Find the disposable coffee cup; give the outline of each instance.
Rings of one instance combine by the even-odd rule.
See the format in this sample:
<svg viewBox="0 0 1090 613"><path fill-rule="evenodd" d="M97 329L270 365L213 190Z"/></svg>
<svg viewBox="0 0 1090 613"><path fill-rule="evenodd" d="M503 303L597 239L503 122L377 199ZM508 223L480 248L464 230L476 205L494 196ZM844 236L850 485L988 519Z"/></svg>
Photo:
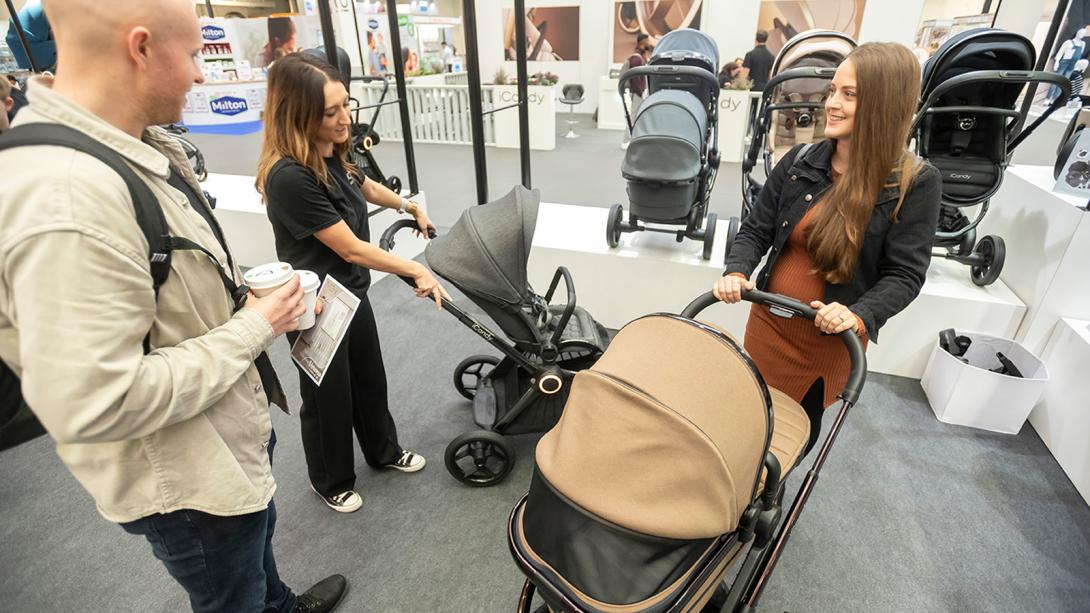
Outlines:
<svg viewBox="0 0 1090 613"><path fill-rule="evenodd" d="M260 298L268 295L287 282L294 276L295 272L290 264L283 262L274 262L255 267L247 271L243 277L246 284L256 296Z"/></svg>
<svg viewBox="0 0 1090 613"><path fill-rule="evenodd" d="M305 270L298 270L297 272L300 279L301 287L304 293L303 300L306 310L304 314L300 316L298 329L303 330L311 328L315 323L315 310L320 281L318 275L313 272Z"/></svg>

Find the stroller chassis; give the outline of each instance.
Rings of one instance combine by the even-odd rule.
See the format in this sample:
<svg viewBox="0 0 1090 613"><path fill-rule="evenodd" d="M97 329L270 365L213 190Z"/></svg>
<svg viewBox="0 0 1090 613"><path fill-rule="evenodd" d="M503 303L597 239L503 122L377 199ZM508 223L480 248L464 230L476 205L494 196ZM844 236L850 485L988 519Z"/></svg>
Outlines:
<svg viewBox="0 0 1090 613"><path fill-rule="evenodd" d="M746 544L752 544L737 576L719 609L720 613L748 613L754 610L807 501L815 486L821 470L850 410L857 402L865 380L866 370L865 350L856 334L850 330L838 334L848 350L852 367L847 384L838 397L842 402L834 422L785 517L782 508L786 478L776 457L771 451L766 452L764 462L766 472L765 489L747 508L736 531L720 537L704 557L703 568L687 580L668 602L656 605L654 610L665 612L692 610L683 607L708 596L707 580L722 567L731 564ZM515 506L508 520L508 544L513 557L527 578L522 589L517 612L531 613L533 596L539 588L553 602L562 603L564 613L587 611L556 587L551 579L542 574L519 545L515 534L517 519L527 500L525 495ZM743 300L766 306L775 315L786 318L798 316L809 319L816 318L816 310L789 297L757 291L743 291ZM708 292L690 303L681 314L682 318L695 319L702 311L718 301Z"/></svg>
<svg viewBox="0 0 1090 613"><path fill-rule="evenodd" d="M455 368L454 385L460 394L474 401L474 420L480 429L462 434L448 444L444 458L447 469L456 480L474 487L486 487L496 484L507 476L515 464L515 451L501 434L510 433L518 417L538 400L555 395L566 390L575 374L563 366L586 358L595 348L574 339L562 340L561 336L576 308L577 297L573 278L566 267L560 266L556 271L544 299L547 304L551 301L561 280L565 282L566 302L555 331L543 346L540 359L535 359L503 340L500 336L451 301L443 297L442 306L463 324L503 354L502 360L488 355L475 355L465 359ZM476 397L483 381L506 366L517 369L519 375L529 376L527 389L517 398L505 396L503 408L494 406L492 411L485 410ZM391 225L382 235L378 246L387 252L395 246L395 235L405 228L417 228L413 220L400 220ZM460 461L471 456L473 465L467 469ZM407 285L416 286L411 278L400 277ZM476 379L474 383L465 382L467 376Z"/></svg>
<svg viewBox="0 0 1090 613"><path fill-rule="evenodd" d="M705 214L709 207L711 193L720 161L720 156L716 147L718 113L708 113L708 135L701 155L704 171L700 173L699 202L690 208L688 215L674 220L650 222L685 226L681 231L651 226L629 211L628 222L624 221L624 209L622 204L616 203L611 206L607 222L606 237L610 248L617 248L622 233L647 231L674 235L679 244L686 238L703 242L702 259L710 260L718 215L709 212L705 223ZM659 65L655 66L642 66L628 70L619 78L618 89L626 119L626 129L633 130L633 122L625 98L628 81L639 76L691 76L708 80L718 93L719 84L715 76L705 70L690 66Z"/></svg>
<svg viewBox="0 0 1090 613"><path fill-rule="evenodd" d="M363 174L388 188L396 194L401 194L402 182L398 176L387 176L383 173L371 151L374 145L378 143L378 135L374 132L374 127L382 107L391 104L398 104L398 101L385 101L389 88L389 83L387 78L383 76L364 76L360 77L352 77L351 81L357 81L366 84L381 80L383 86L379 101L373 105L359 106L359 101L354 98L350 99L357 105L352 108L352 136L351 159ZM370 119L367 123L360 123L360 114L366 109L374 109Z"/></svg>

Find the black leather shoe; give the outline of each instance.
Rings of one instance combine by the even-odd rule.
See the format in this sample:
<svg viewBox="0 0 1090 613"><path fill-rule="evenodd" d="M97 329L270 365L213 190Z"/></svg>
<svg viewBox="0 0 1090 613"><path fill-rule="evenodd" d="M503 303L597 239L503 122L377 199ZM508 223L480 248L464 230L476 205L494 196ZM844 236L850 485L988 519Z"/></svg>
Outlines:
<svg viewBox="0 0 1090 613"><path fill-rule="evenodd" d="M344 576L336 574L322 580L297 597L297 601L292 613L327 613L336 609L347 590L347 581Z"/></svg>

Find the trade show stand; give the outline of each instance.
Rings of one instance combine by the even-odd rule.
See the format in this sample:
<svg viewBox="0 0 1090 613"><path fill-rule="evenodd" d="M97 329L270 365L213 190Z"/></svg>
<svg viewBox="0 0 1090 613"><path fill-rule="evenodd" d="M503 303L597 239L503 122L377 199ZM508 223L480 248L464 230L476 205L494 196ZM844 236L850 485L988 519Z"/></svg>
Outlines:
<svg viewBox="0 0 1090 613"><path fill-rule="evenodd" d="M557 88L553 86L527 85L527 105L530 148L534 150L552 150L556 148L557 99ZM519 134L519 114L517 106L498 111L493 114L495 146L503 148L516 148L520 147ZM510 107L518 102L518 87L514 85L492 85L492 101L494 108Z"/></svg>
<svg viewBox="0 0 1090 613"><path fill-rule="evenodd" d="M1090 411L1086 400L1090 397L1090 377L1086 377L1086 365L1090 363L1090 320L1062 318L1057 324L1045 347L1042 357L1048 368L1051 379L1042 399L1032 414L1030 422L1085 500L1090 504L1090 444Z"/></svg>
<svg viewBox="0 0 1090 613"><path fill-rule="evenodd" d="M259 193L254 186L255 177L246 175L211 174L201 186L218 200L215 214L237 263L244 268L278 260L271 226ZM368 204L371 236L375 242L388 227L400 218L405 219L393 210ZM394 253L404 258L413 258L423 252L426 242L407 231L398 235ZM423 192L412 197L415 201L426 206L426 198ZM372 277L374 283L385 277L386 273L374 271Z"/></svg>
<svg viewBox="0 0 1090 613"><path fill-rule="evenodd" d="M725 246L726 220L718 224L711 261L701 259L701 242L686 240L679 244L670 235L651 233L623 233L618 249L611 249L605 244L608 209L547 203L542 202L529 265L529 279L540 292L546 289L557 266L566 266L574 276L579 304L607 327L618 328L637 317L654 312L680 312L689 301L707 291L722 272ZM868 348L869 369L878 372L920 379L939 330L950 327L1010 338L1014 334L1025 312L1025 304L1000 281L984 289L971 284L968 268L957 263L935 259L920 295L906 310L888 322L881 332L880 342ZM747 305L722 305L705 311L704 318L742 339L748 314Z"/></svg>
<svg viewBox="0 0 1090 613"><path fill-rule="evenodd" d="M1043 399L1030 414L1029 421L1085 498L1090 502L1090 414L1086 400L1090 395L1090 379L1084 374L1090 359L1090 337L1084 320L1090 320L1090 279L1086 273L1090 260L1090 216L1084 208L1087 199L1051 192L1054 181L1051 166L1030 166L1014 165L1007 169L1003 188L992 201L992 207L981 226L986 232L1003 236L1007 246L1007 260L1000 278L1028 304L1028 312L1015 337L1029 350L1042 357L1052 376Z"/></svg>

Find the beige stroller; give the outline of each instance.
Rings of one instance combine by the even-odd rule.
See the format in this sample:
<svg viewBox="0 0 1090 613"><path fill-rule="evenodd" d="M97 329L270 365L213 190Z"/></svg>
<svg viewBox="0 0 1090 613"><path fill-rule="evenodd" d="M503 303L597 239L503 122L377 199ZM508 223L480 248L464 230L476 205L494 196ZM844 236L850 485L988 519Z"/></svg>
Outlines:
<svg viewBox="0 0 1090 613"><path fill-rule="evenodd" d="M754 608L813 486L850 407L858 400L866 372L864 348L851 331L840 334L850 353L852 369L838 415L787 515L781 512L785 480L808 441L810 421L802 408L784 394L767 386L752 361L731 336L694 318L716 300L708 293L690 304L681 315L648 315L626 325L594 366L576 374L562 418L537 444L535 470L528 493L515 507L509 519L508 538L513 557L527 578L519 605L520 613L530 613L535 591L545 603L537 611L615 613L694 612L705 608L734 565L745 557L736 579L710 609L730 613ZM784 317L815 317L814 309L787 297L754 291L743 297Z"/></svg>
<svg viewBox="0 0 1090 613"><path fill-rule="evenodd" d="M825 30L809 30L792 37L776 57L758 109L747 154L743 162L743 219L755 204L763 184L755 180L751 174L763 149L766 177L783 155L797 144L818 142L824 138L824 104L829 84L837 67L857 45L852 38L840 32ZM737 227L732 219L732 228Z"/></svg>

